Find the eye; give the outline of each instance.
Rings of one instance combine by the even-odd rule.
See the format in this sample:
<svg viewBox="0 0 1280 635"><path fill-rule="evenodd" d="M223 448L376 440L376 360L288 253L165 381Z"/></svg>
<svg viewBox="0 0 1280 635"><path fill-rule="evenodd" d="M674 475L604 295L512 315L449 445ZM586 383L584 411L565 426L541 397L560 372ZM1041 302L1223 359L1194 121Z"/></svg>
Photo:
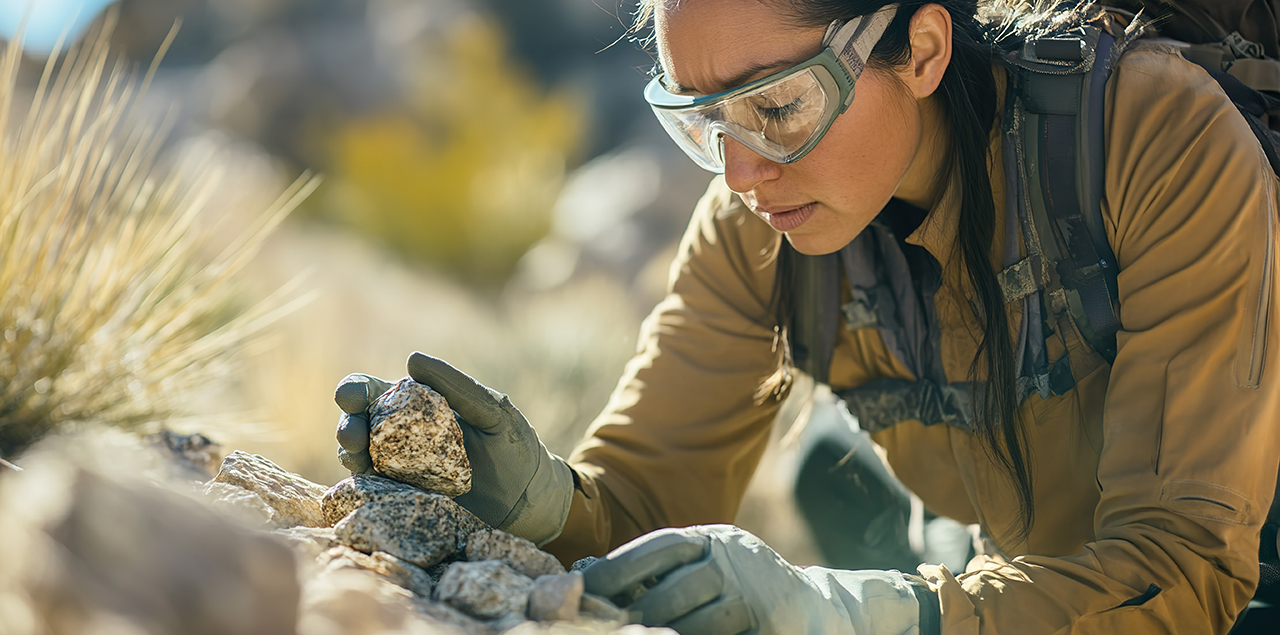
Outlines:
<svg viewBox="0 0 1280 635"><path fill-rule="evenodd" d="M799 111L802 105L802 98L799 97L786 104L779 106L759 106L758 109L762 117L771 121L782 121Z"/></svg>

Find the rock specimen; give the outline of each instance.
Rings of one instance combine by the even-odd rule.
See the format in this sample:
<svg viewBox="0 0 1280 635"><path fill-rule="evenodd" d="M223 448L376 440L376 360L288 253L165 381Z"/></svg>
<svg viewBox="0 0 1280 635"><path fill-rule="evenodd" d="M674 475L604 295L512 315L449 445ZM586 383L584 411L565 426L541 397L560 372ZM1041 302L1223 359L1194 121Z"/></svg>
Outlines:
<svg viewBox="0 0 1280 635"><path fill-rule="evenodd" d="M273 526L277 513L256 493L240 487L214 481L204 484L202 491L211 507L238 519L248 526L258 528L269 528Z"/></svg>
<svg viewBox="0 0 1280 635"><path fill-rule="evenodd" d="M361 506L333 527L339 541L363 553L384 551L424 568L429 568L455 552L469 534L485 527L484 523L445 496L418 491L387 496Z"/></svg>
<svg viewBox="0 0 1280 635"><path fill-rule="evenodd" d="M425 570L413 564L382 551L377 551L372 554L365 554L345 546L340 545L327 550L317 558L317 564L327 571L349 568L371 571L422 598L429 598L434 584Z"/></svg>
<svg viewBox="0 0 1280 635"><path fill-rule="evenodd" d="M488 529L473 533L467 538L465 551L467 559L471 561L498 560L504 562L520 573L532 579L545 575L565 574L565 569L555 557L540 550L531 541L494 529Z"/></svg>
<svg viewBox="0 0 1280 635"><path fill-rule="evenodd" d="M274 522L281 527L298 526L321 527L326 526L321 511L320 501L325 492L325 488L283 469L264 457L235 450L223 462L220 470L214 481L240 487L257 494L275 513Z"/></svg>
<svg viewBox="0 0 1280 635"><path fill-rule="evenodd" d="M408 484L374 475L355 475L338 482L324 494L321 505L323 517L327 525L332 526L356 509L365 504L383 497L397 494L419 492L419 489Z"/></svg>
<svg viewBox="0 0 1280 635"><path fill-rule="evenodd" d="M541 621L570 621L578 616L584 589L583 575L576 573L569 574L549 575L541 576L535 579L533 589L530 595L527 613L530 618Z"/></svg>
<svg viewBox="0 0 1280 635"><path fill-rule="evenodd" d="M471 469L463 444L462 432L448 404L440 394L406 377L381 396L369 409L370 437L369 453L376 471L391 478L452 497L468 492L471 486Z"/></svg>
<svg viewBox="0 0 1280 635"><path fill-rule="evenodd" d="M524 613L534 582L503 563L495 561L480 562L459 562L451 564L436 587L435 599L446 602L474 616L487 619L496 619L514 612Z"/></svg>

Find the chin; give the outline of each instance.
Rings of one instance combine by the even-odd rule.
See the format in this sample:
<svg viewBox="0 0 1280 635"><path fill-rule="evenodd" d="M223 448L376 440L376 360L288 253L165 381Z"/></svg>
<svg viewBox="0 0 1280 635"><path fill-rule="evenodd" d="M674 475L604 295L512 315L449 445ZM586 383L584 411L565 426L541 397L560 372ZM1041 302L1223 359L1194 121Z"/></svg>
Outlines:
<svg viewBox="0 0 1280 635"><path fill-rule="evenodd" d="M791 232L784 235L795 250L802 254L811 256L824 255L838 251L848 244L851 240L844 240L833 233L812 234Z"/></svg>

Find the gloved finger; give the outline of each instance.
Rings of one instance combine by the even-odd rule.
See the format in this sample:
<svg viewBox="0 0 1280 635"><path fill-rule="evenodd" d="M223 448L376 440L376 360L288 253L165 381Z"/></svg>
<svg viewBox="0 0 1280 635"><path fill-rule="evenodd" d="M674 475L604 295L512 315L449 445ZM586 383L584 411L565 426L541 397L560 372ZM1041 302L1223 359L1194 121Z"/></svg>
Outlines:
<svg viewBox="0 0 1280 635"><path fill-rule="evenodd" d="M415 351L409 357L406 364L409 376L416 381L432 388L444 397L452 409L470 425L481 430L490 431L506 423L518 413L506 395L491 389L442 360Z"/></svg>
<svg viewBox="0 0 1280 635"><path fill-rule="evenodd" d="M336 438L341 447L350 452L358 453L368 451L370 430L367 417L363 414L351 414L343 413L340 417L336 432Z"/></svg>
<svg viewBox="0 0 1280 635"><path fill-rule="evenodd" d="M357 414L365 412L374 401L394 385L389 382L363 373L355 373L347 376L340 382L335 390L334 402L345 412L349 414Z"/></svg>
<svg viewBox="0 0 1280 635"><path fill-rule="evenodd" d="M368 452L350 452L341 448L338 451L338 459L340 463L354 475L359 474L368 474L372 473L373 469L372 461Z"/></svg>
<svg viewBox="0 0 1280 635"><path fill-rule="evenodd" d="M633 614L639 613L641 623L646 626L664 626L721 597L724 589L724 575L715 560L706 559L679 568L669 574L656 586L628 607Z"/></svg>
<svg viewBox="0 0 1280 635"><path fill-rule="evenodd" d="M683 635L739 635L755 629L755 621L750 608L740 596L729 598L723 598L701 607L665 626Z"/></svg>
<svg viewBox="0 0 1280 635"><path fill-rule="evenodd" d="M661 530L636 539L596 561L583 571L585 592L611 598L651 577L663 575L678 567L703 559L709 549L710 542L707 537L680 530Z"/></svg>

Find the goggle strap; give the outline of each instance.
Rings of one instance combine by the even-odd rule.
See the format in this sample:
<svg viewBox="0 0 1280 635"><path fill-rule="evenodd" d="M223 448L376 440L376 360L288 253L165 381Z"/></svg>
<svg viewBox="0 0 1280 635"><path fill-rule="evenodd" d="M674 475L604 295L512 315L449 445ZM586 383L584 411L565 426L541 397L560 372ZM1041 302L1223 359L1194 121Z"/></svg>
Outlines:
<svg viewBox="0 0 1280 635"><path fill-rule="evenodd" d="M895 16L898 8L898 4L890 4L873 13L857 17L838 27L836 23L829 26L824 41L830 39L829 46L837 53L837 57L851 78L860 76L865 66L865 61ZM850 93L848 99L852 100L854 94Z"/></svg>

